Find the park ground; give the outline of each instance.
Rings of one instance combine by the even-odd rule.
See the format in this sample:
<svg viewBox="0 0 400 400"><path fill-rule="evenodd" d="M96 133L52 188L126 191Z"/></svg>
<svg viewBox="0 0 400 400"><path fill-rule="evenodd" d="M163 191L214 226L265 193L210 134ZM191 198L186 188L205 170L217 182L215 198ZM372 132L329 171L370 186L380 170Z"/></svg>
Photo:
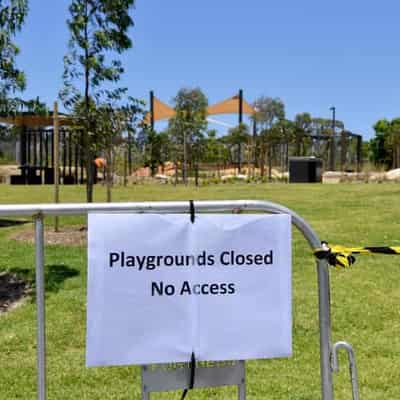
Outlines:
<svg viewBox="0 0 400 400"><path fill-rule="evenodd" d="M198 188L167 185L138 185L114 188L114 201L186 200L191 199L253 199L268 200L283 204L297 212L309 222L323 241L350 246L375 245L400 246L400 185L384 183L378 184L301 185L271 184L223 184ZM350 270L331 270L333 341L346 340L354 345L358 362L361 398L365 400L400 398L400 371L399 367L400 347L400 256L371 256L359 256L356 263ZM86 266L86 246L48 245L46 249L47 322L48 342L48 399L137 399L140 395L140 376L138 367L85 368ZM317 280L313 257L307 244L300 234L295 233L293 243L293 301L294 353L291 359L279 360L249 361L247 371L247 391L249 399L294 400L320 400L318 315L317 302ZM0 316L0 399L35 399L36 382L35 307L32 296L18 307ZM18 232L33 229L31 222L23 225L0 228L0 272L8 271L28 280L34 277L34 246L27 241L17 241L9 238ZM0 204L42 203L53 201L52 187L14 187L2 185L0 191ZM345 400L351 398L346 357L341 355L341 373L335 376L335 400ZM191 399L236 398L234 387L196 391L188 395ZM84 187L62 187L61 198L63 202L77 202L85 200ZM61 218L61 228L82 227L87 223L82 217ZM153 394L154 399L179 399L180 393ZM105 189L97 186L95 194L95 201L105 201ZM53 219L47 218L48 229L52 229Z"/></svg>

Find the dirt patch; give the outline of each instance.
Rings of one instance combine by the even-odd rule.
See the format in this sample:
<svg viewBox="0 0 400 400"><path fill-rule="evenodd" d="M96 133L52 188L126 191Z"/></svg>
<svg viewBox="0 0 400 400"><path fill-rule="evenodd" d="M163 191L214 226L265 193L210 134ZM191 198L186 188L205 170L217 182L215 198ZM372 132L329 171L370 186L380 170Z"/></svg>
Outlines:
<svg viewBox="0 0 400 400"><path fill-rule="evenodd" d="M86 245L87 239L87 227L62 227L59 232L55 232L53 228L49 228L45 230L45 244L48 245L79 246L83 246ZM35 233L33 229L28 230L24 230L13 233L10 237L10 239L15 240L22 241L34 244L34 239Z"/></svg>
<svg viewBox="0 0 400 400"><path fill-rule="evenodd" d="M32 288L31 283L19 278L15 273L0 272L0 314L4 313L22 304L27 297L31 292Z"/></svg>

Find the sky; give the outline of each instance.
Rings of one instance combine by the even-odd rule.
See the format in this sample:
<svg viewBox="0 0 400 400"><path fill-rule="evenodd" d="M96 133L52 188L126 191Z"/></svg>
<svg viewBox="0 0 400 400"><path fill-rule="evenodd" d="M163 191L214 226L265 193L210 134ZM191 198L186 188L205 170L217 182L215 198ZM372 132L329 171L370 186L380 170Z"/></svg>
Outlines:
<svg viewBox="0 0 400 400"><path fill-rule="evenodd" d="M121 85L128 87L132 96L147 100L151 89L160 100L170 103L181 87L201 87L211 104L235 95L239 89L243 89L245 99L251 103L261 95L280 98L285 103L287 119L301 112L309 112L315 117L331 118L330 107L335 106L337 119L344 121L346 129L362 134L366 140L374 135L373 125L379 118L392 118L400 116L400 25L398 21L400 2L396 0L336 0L332 2L317 0L281 0L277 1L257 0L137 0L132 14L136 25L130 32L135 46L121 57L125 70ZM30 12L23 30L16 39L21 51L17 65L26 72L28 85L23 98L39 97L50 105L55 101L62 86L63 58L66 52L69 35L66 22L70 0L30 0ZM219 116L214 119L233 124L237 122L237 116Z"/></svg>

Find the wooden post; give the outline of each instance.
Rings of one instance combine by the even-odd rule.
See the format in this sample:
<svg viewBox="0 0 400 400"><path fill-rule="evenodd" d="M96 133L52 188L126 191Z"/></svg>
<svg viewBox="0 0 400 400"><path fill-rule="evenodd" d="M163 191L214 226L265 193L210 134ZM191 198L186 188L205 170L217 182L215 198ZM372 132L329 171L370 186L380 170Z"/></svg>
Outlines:
<svg viewBox="0 0 400 400"><path fill-rule="evenodd" d="M54 158L54 202L59 204L59 126L58 107L58 103L56 102L54 103L53 124L53 142L54 150L53 148ZM57 215L55 218L55 227L54 225L55 232L59 232L59 219Z"/></svg>

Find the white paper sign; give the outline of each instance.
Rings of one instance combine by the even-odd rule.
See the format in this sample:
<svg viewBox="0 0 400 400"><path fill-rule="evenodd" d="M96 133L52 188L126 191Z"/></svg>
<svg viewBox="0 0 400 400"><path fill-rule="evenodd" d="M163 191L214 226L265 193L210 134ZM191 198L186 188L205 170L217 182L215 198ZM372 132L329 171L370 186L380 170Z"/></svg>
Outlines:
<svg viewBox="0 0 400 400"><path fill-rule="evenodd" d="M291 223L289 215L211 215L197 214L193 225L188 215L89 214L88 259L87 366L188 362L193 351L198 361L234 360L281 357L290 357L292 346L291 288Z"/></svg>

